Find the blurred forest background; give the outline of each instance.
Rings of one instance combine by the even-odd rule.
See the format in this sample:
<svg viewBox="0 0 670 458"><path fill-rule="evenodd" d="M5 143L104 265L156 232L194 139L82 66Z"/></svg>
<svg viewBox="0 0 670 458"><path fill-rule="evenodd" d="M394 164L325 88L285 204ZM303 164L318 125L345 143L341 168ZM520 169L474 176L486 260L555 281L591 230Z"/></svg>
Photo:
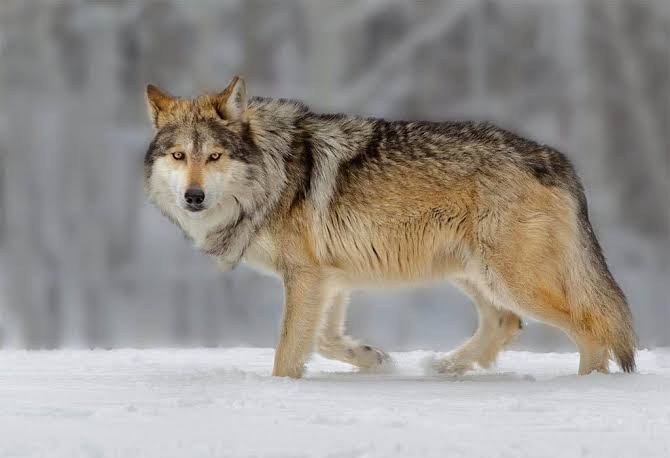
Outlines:
<svg viewBox="0 0 670 458"><path fill-rule="evenodd" d="M630 300L642 346L670 345L670 3L666 0L616 0L286 1L231 0L167 1L2 0L0 8L0 345L45 348L68 346L112 346L275 345L282 299L280 282L243 268L226 275L217 272L212 262L193 250L174 226L145 202L141 182L141 160L152 135L144 100L144 86L151 81L181 96L222 89L234 74L246 75L250 94L302 99L318 111L342 111L399 119L486 119L562 150L572 158L585 182L594 224L614 272ZM357 293L352 299L352 334L394 350L417 348L449 349L472 333L477 318L467 299L447 284L432 288ZM532 323L515 346L536 350L573 348L559 333Z"/></svg>

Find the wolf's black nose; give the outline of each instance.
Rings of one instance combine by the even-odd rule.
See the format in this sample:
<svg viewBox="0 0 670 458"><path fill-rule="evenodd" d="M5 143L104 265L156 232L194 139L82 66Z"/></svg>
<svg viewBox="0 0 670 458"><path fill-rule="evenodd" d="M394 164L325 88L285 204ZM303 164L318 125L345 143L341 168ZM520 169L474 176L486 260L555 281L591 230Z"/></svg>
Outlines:
<svg viewBox="0 0 670 458"><path fill-rule="evenodd" d="M184 193L185 200L188 205L198 206L202 204L205 198L205 194L203 190L198 188L190 188Z"/></svg>

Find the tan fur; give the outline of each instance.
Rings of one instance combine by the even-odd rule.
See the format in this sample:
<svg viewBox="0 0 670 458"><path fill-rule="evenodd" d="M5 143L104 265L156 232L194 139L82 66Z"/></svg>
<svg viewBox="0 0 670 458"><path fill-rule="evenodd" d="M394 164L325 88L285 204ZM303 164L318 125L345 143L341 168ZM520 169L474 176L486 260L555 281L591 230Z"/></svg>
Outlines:
<svg viewBox="0 0 670 458"><path fill-rule="evenodd" d="M290 123L281 121L297 117L301 108L291 104L247 103L244 82L236 78L224 92L191 100L173 99L154 87L147 90L154 125L196 126L204 119L216 119L235 134L246 132L261 151L268 151L263 162L272 180L263 186L246 181L244 186L258 186L257 195L271 185L280 189L265 218L258 225L240 218L254 206L245 200L241 165L216 143L206 140L197 152L188 149L189 134L175 135L190 161L182 165L163 155L152 161L147 187L151 198L193 239L197 247L217 256L224 269L233 268L238 255L254 267L277 274L284 282L285 298L280 340L275 357L273 375L300 377L312 351L362 367L374 367L389 359L385 352L365 346L343 333L348 293L354 288L422 284L450 279L474 300L481 324L471 339L435 366L442 372L460 374L478 364L487 368L521 328L521 314L561 328L575 341L581 354L579 374L607 370L610 350L631 341L630 319L604 304L621 299L587 252L578 202L569 186L548 185L519 167L522 157L509 145L517 140L495 130L478 138L467 129L457 140L437 134L428 138L416 160L385 159L351 171L346 179L337 177L342 164L366 147L373 132L371 124L351 119L335 123L304 117L301 128L310 131L319 169L311 178L310 198L298 199L301 184L288 178L302 173L290 163L277 167L281 160L271 152L289 147L296 133ZM187 167L186 182L206 186L213 174L219 177L215 184L223 189L216 203L195 220L174 205L173 198L165 190L164 177L179 167ZM240 236L224 246L234 247L217 255L216 242L236 218ZM213 150L221 151L225 158L212 165L202 159ZM553 161L552 152L539 149L532 161ZM465 160L443 160L444 148L457 151ZM510 161L497 160L495 154L509 154ZM490 156L479 157L486 148L494 148ZM411 122L402 128L409 131L416 128ZM232 194L237 203L225 201Z"/></svg>
<svg viewBox="0 0 670 458"><path fill-rule="evenodd" d="M558 263L562 258L559 253L574 245L575 229L569 221L576 219L564 199L528 182L527 193L509 215L474 226L470 216L482 210L481 198L485 198L492 214L500 213L497 199L491 195L481 196L472 191L453 193L443 185L440 192L436 192L437 183L431 183L432 189L413 183L424 182L411 173L366 183L373 190L364 194L354 187L345 214L351 221L351 228L345 231L333 219L326 219L322 227L304 223L315 220L312 208L301 208L288 215L283 223L273 227L270 237L279 249L273 253L272 267L284 280L287 288L291 288L294 269L312 271L309 279L322 285L324 297L332 294L325 291L384 285L405 285L453 278L477 302L481 325L473 339L440 366L443 371L462 373L476 362L485 367L490 365L499 351L520 329L518 313L552 324L566 331L578 344L586 361L601 349L585 346L569 312L562 277L567 266ZM280 345L275 368L276 375L295 375L295 364L302 364L315 342L300 341L309 349L288 351ZM320 321L313 318L295 325L302 336L315 335ZM435 213L464 215L461 226L437 223ZM487 232L498 225L507 227L502 236L488 241L494 246L483 245L476 237L487 240ZM580 373L607 369L599 359L595 364L581 364ZM290 336L292 314L285 317L282 337ZM401 194L387 183L408 181ZM287 303L312 300L299 296L287 296ZM392 221L399 209L405 209L404 219ZM324 335L335 342L343 336ZM295 354L300 354L298 361L287 363ZM501 251L497 247L506 245L510 247ZM482 256L489 267L483 268ZM511 306L514 313L503 311ZM368 248L373 246L379 257ZM246 260L254 264L252 256Z"/></svg>

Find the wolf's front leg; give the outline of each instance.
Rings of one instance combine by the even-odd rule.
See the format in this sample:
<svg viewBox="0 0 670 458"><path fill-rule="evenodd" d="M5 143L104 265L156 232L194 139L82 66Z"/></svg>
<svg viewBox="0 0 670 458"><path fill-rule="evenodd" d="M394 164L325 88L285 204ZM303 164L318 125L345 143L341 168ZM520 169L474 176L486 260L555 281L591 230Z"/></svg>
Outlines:
<svg viewBox="0 0 670 458"><path fill-rule="evenodd" d="M328 358L345 362L361 368L370 369L386 365L391 361L389 355L382 350L374 348L368 345L364 345L344 332L348 302L348 294L340 291L333 299L326 313L318 342L318 350L320 354Z"/></svg>
<svg viewBox="0 0 670 458"><path fill-rule="evenodd" d="M321 321L321 316L325 299L325 286L320 274L304 271L290 273L284 277L285 301L281 329L280 340L275 355L273 376L286 376L294 378L300 378L304 370L304 364L313 349L318 328Z"/></svg>

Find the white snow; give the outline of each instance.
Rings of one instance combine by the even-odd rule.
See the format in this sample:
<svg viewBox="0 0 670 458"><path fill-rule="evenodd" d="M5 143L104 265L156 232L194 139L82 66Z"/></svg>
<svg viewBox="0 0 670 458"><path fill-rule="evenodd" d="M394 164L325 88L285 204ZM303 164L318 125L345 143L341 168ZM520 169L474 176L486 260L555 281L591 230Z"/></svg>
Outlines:
<svg viewBox="0 0 670 458"><path fill-rule="evenodd" d="M270 378L273 350L239 348L229 349L74 351L0 351L0 457L235 457L258 456L281 457L442 457L454 456L509 457L601 457L670 457L670 348L639 352L639 373L632 375L623 374L576 376L577 354L545 354L509 351L502 355L496 368L455 379L422 375L422 362L434 354L420 351L391 354L397 363L393 373L375 374L357 372L347 365L314 357L304 380Z"/></svg>

